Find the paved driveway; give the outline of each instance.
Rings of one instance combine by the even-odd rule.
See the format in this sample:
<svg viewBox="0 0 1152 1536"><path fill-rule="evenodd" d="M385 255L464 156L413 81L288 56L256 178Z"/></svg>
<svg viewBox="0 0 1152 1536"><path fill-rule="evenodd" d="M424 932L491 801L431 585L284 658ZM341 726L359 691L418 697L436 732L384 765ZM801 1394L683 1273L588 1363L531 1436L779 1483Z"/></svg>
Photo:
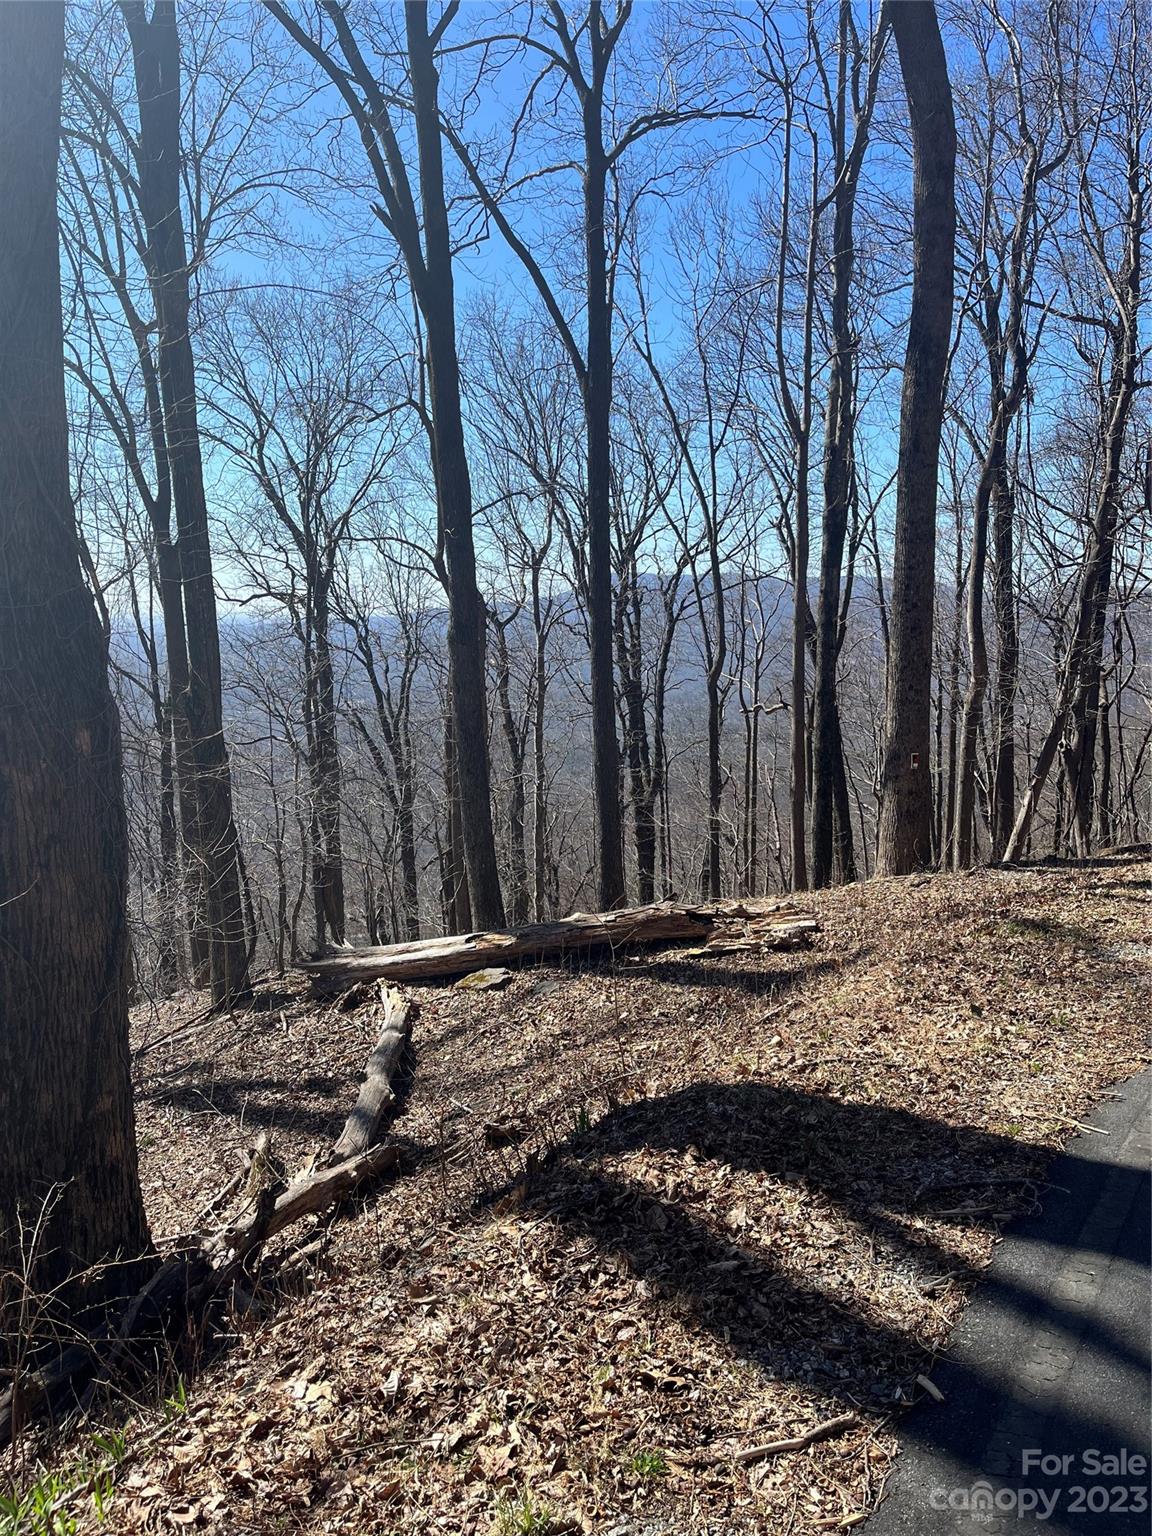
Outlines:
<svg viewBox="0 0 1152 1536"><path fill-rule="evenodd" d="M1051 1167L1042 1209L1010 1230L949 1344L948 1360L938 1362L932 1374L946 1401L919 1404L901 1426L905 1445L889 1485L889 1497L863 1529L870 1536L997 1536L1044 1532L1051 1536L1147 1536L1152 1527L1150 1483L1149 1320L1152 1309L1149 1159L1152 1146L1152 1071L1146 1071L1120 1087L1119 1096L1088 1118L1108 1135L1078 1135Z"/></svg>

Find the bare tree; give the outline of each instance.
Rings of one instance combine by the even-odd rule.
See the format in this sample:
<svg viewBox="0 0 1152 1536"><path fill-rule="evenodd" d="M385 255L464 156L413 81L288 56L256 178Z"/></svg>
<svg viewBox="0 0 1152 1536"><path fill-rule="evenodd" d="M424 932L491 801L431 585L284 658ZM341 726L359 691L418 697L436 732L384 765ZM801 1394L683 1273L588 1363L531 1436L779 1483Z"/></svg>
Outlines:
<svg viewBox="0 0 1152 1536"><path fill-rule="evenodd" d="M750 401L750 436L765 471L773 483L779 508L777 525L789 559L792 588L791 638L789 836L791 889L808 889L807 808L810 779L807 675L808 653L816 633L809 599L811 474L814 418L814 351L820 221L819 190L822 166L818 138L806 125L804 114L805 83L768 6L760 4L754 14L754 39L750 54L754 75L766 100L761 110L780 120L779 189L776 209L762 213L760 237L769 251L754 319L760 339L760 367L771 394L771 414ZM810 158L805 166L800 143L807 137Z"/></svg>
<svg viewBox="0 0 1152 1536"><path fill-rule="evenodd" d="M954 190L956 143L951 91L943 45L933 0L888 0L887 13L898 51L908 104L913 150L913 289L901 407L894 564L891 594L890 639L877 873L904 874L931 863L932 815L930 764L932 642L935 583L936 500L944 384L952 317L956 218Z"/></svg>
<svg viewBox="0 0 1152 1536"><path fill-rule="evenodd" d="M1097 95L1090 95L1085 68L1066 107L1075 139L1075 181L1084 247L1098 286L1098 313L1075 312L1073 323L1103 338L1096 391L1099 417L1095 505L1081 562L1076 599L1051 722L1043 737L1005 852L1008 861L1022 857L1038 801L1059 750L1070 793L1076 849L1084 857L1091 849L1103 647L1123 489L1122 474L1128 427L1136 394L1142 353L1140 331L1150 170L1146 150L1150 100L1147 43L1140 6L1126 4L1115 22L1114 49L1096 72L1104 82ZM1106 157L1115 171L1111 187L1099 168Z"/></svg>
<svg viewBox="0 0 1152 1536"><path fill-rule="evenodd" d="M571 14L556 0L547 0L538 28L483 27L476 42L486 57L490 46L512 42L539 66L530 82L508 146L501 147L496 170L490 175L460 127L446 115L443 126L481 206L525 269L560 338L580 388L586 435L587 557L586 590L591 668L593 774L597 819L597 862L600 906L606 910L625 900L619 754L613 669L613 626L611 496L611 437L616 259L639 194L622 194L619 177L628 152L651 133L725 115L725 110L706 88L691 99L671 69L658 85L655 99L633 109L619 100L624 68L621 41L634 11L633 0L622 0L610 9L592 0ZM541 173L518 175L514 165L520 133L532 120L554 80L563 86L576 110L576 163L581 185L583 346L563 301L567 275L562 267L550 278L540 253L515 226L508 205L511 196ZM566 160L549 171L572 168Z"/></svg>
<svg viewBox="0 0 1152 1536"><path fill-rule="evenodd" d="M728 264L726 219L714 209L710 223L707 255L703 229L697 219L688 219L685 243L693 249L689 256L679 251L678 270L684 292L689 347L677 380L669 378L655 356L645 285L638 265L634 274L642 317L636 342L669 421L679 456L677 481L680 516L669 513L696 599L697 628L704 655L707 708L707 834L703 894L718 899L722 893L722 801L724 778L722 743L725 704L734 680L729 663L730 618L728 613L726 568L744 557L729 544L737 510L750 498L751 463L737 428L745 387L748 334L733 298Z"/></svg>
<svg viewBox="0 0 1152 1536"><path fill-rule="evenodd" d="M121 8L131 41L139 116L138 163L139 203L146 235L146 256L159 330L156 370L163 413L166 448L178 534L178 550L187 643L187 675L183 709L196 768L199 843L196 852L203 864L213 997L220 1003L236 999L248 992L248 941L243 910L238 839L232 811L230 774L222 720L219 634L199 428L195 366L191 344L189 266L184 228L181 180L181 63L174 0L155 0L150 17L144 0L123 0Z"/></svg>
<svg viewBox="0 0 1152 1536"><path fill-rule="evenodd" d="M963 135L977 163L970 179L972 206L965 200L964 228L972 249L971 297L966 307L978 332L988 369L989 403L987 432L978 447L981 462L974 502L966 610L970 677L963 704L951 854L955 868L968 868L974 857L978 741L989 671L983 616L983 598L989 537L992 533L995 575L994 604L997 637L996 742L991 801L991 855L998 857L1005 846L1014 795L1014 705L1018 653L1014 590L1014 498L1009 451L1010 433L1028 388L1029 370L1041 340L1043 316L1030 328L1029 313L1046 219L1037 202L1043 184L1060 168L1072 145L1066 135L1049 144L1058 117L1050 102L1039 102L1037 82L1026 77L1021 43L1014 30L993 6L993 25L1006 41L1013 131L1019 143L1019 173L1006 188L996 183L1000 154L998 120L1003 103L984 48L989 121Z"/></svg>
<svg viewBox="0 0 1152 1536"><path fill-rule="evenodd" d="M810 11L809 18L811 45L817 58L831 148L829 171L833 185L817 206L818 216L830 200L833 213L832 246L831 345L825 420L820 578L816 615L816 653L813 708L812 885L822 887L836 878L847 881L855 878L850 810L837 688L837 668L844 637L841 613L845 543L855 491L855 419L857 404L857 337L851 311L855 262L855 219L857 191L870 131L885 34L883 23L869 48L857 34L850 0L839 0L835 82L828 79Z"/></svg>
<svg viewBox="0 0 1152 1536"><path fill-rule="evenodd" d="M325 301L283 292L221 305L204 338L205 363L213 384L212 403L216 439L252 480L256 497L247 538L237 540L237 556L260 592L284 604L299 644L303 685L303 717L311 795L309 815L316 945L345 942L344 876L340 825L341 773L337 726L338 706L331 626L337 566L355 529L356 517L379 491L385 465L396 447L390 425L394 412L387 348L368 313L345 292Z"/></svg>
<svg viewBox="0 0 1152 1536"><path fill-rule="evenodd" d="M349 699L345 707L354 728L367 748L394 821L394 840L400 862L401 920L397 926L408 940L421 937L416 815L419 769L414 742L413 699L419 669L427 654L428 603L414 572L403 562L384 556L379 563L379 586L363 571L355 583L350 574L337 598L341 617L351 631L353 652L370 688L371 712ZM388 537L385 529L375 534L374 543L383 556Z"/></svg>
<svg viewBox="0 0 1152 1536"><path fill-rule="evenodd" d="M483 606L477 584L471 483L465 441L457 347L452 245L445 191L440 123L437 51L458 9L458 0L452 0L433 28L426 4L410 0L405 4L405 54L419 170L419 211L394 121L392 99L369 64L344 7L336 0L323 0L320 9L335 34L335 42L311 35L275 0L266 0L267 8L335 85L360 134L380 199L373 210L398 246L425 330L433 467L449 594L449 648L453 742L472 917L483 926L499 927L504 919L492 821L486 709Z"/></svg>

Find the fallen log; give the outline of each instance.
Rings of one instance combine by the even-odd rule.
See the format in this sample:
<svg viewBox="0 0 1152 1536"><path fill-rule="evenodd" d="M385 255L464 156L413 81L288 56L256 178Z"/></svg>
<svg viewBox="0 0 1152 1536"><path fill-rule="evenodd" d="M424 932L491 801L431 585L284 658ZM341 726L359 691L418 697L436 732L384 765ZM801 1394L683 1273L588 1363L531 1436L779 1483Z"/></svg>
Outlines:
<svg viewBox="0 0 1152 1536"><path fill-rule="evenodd" d="M211 1240L211 1253L218 1260L225 1258L232 1266L249 1258L254 1250L298 1220L309 1214L320 1214L340 1202L361 1185L378 1174L395 1166L399 1159L399 1148L387 1145L375 1145L358 1154L297 1178L263 1210L259 1207Z"/></svg>
<svg viewBox="0 0 1152 1536"><path fill-rule="evenodd" d="M330 1161L336 1163L362 1154L379 1139L385 1117L397 1108L398 1100L392 1085L417 1007L396 989L381 986L382 1021L377 1043L367 1060L365 1080L360 1089L356 1104L330 1154Z"/></svg>
<svg viewBox="0 0 1152 1536"><path fill-rule="evenodd" d="M705 944L719 934L741 937L746 930L752 940L740 948L786 949L806 944L820 928L814 915L788 903L736 902L693 904L668 902L595 914L577 913L563 919L494 932L477 932L354 950L343 949L301 963L317 990L338 990L366 980L412 981L433 980L483 969L512 960L532 960L575 952L680 942Z"/></svg>
<svg viewBox="0 0 1152 1536"><path fill-rule="evenodd" d="M328 1213L399 1161L399 1149L380 1140L397 1099L392 1084L416 1008L397 991L381 987L382 1019L379 1037L366 1063L364 1084L338 1139L318 1164L286 1184L270 1186L220 1230L175 1253L156 1266L144 1287L125 1304L118 1317L38 1368L21 1373L0 1396L0 1448L7 1446L26 1424L83 1400L83 1390L96 1376L118 1377L145 1343L176 1338L187 1319L201 1316L217 1297L223 1296L264 1244L304 1216ZM209 1203L209 1213L237 1186L234 1179Z"/></svg>

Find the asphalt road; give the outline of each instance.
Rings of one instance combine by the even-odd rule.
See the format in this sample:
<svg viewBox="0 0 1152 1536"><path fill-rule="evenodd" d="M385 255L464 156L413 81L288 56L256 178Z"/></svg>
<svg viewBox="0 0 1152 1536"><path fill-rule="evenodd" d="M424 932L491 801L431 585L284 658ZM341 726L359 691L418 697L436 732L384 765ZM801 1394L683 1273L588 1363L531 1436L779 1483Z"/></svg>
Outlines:
<svg viewBox="0 0 1152 1536"><path fill-rule="evenodd" d="M1050 1536L1147 1536L1152 1529L1150 1362L1152 1252L1150 1164L1152 1149L1152 1070L1128 1081L1087 1120L1108 1135L1078 1135L1050 1168L1042 1209L1010 1230L931 1377L946 1400L919 1404L901 1425L904 1446L880 1508L862 1528L870 1536L996 1536L1043 1532Z"/></svg>

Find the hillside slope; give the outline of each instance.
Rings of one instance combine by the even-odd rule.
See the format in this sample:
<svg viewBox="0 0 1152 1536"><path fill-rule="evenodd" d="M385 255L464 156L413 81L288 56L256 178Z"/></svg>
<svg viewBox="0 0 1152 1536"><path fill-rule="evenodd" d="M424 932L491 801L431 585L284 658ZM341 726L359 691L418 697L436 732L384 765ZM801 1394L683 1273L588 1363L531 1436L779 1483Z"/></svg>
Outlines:
<svg viewBox="0 0 1152 1536"><path fill-rule="evenodd" d="M1043 1165L1105 1090L1146 1061L1149 865L1116 858L1091 865L874 882L815 897L825 932L809 953L687 958L673 950L622 956L593 970L526 968L501 993L420 987L413 1082L394 1133L405 1149L401 1175L328 1230L322 1247L260 1290L223 1351L186 1382L186 1409L119 1473L115 1528L244 1532L616 1532L620 1535L846 1529L875 1501L893 1450L892 1415L915 1394L1007 1216L1043 1198ZM291 1171L338 1130L371 1039L371 1008L312 1001L290 987L254 1015L203 1021L194 1002L137 1020L140 1141L153 1229L160 1239L186 1230L262 1127ZM802 1450L736 1462L732 1456L850 1412L857 1422ZM152 1433L154 1408L127 1426L128 1447Z"/></svg>

